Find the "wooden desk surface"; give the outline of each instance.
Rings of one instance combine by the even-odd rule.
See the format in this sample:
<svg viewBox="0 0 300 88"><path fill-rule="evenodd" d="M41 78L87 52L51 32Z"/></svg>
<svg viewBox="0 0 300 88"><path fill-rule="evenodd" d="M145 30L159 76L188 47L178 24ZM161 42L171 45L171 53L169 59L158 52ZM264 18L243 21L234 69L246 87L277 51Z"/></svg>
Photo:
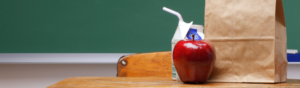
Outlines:
<svg viewBox="0 0 300 88"><path fill-rule="evenodd" d="M109 87L120 87L124 88L129 87L199 87L203 88L210 87L239 87L237 88L246 87L257 87L261 88L270 87L272 88L277 87L279 87L300 88L300 80L295 80L289 79L286 83L268 84L263 84L243 83L215 83L195 84L183 84L183 83L171 80L171 78L163 77L71 77L73 78L68 78L58 82L46 88L90 88Z"/></svg>

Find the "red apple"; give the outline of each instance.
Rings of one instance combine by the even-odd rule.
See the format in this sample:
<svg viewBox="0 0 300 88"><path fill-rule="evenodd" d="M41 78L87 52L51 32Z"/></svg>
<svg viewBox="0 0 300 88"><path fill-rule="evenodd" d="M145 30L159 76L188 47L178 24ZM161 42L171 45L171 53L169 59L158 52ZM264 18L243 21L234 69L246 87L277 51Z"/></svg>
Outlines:
<svg viewBox="0 0 300 88"><path fill-rule="evenodd" d="M209 77L214 65L215 59L215 54L213 45L208 41L204 40L180 40L175 46L173 52L173 61L178 74L180 78L183 83L204 83Z"/></svg>

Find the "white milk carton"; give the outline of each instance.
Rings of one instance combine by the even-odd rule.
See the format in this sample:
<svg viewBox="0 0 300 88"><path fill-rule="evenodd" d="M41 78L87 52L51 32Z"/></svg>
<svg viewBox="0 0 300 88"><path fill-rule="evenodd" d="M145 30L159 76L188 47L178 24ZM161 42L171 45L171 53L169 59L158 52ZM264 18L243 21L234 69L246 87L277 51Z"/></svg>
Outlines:
<svg viewBox="0 0 300 88"><path fill-rule="evenodd" d="M173 50L177 42L183 39L188 39L187 37L190 35L193 35L190 33L189 35L188 33L186 30L195 29L197 30L197 34L199 34L200 38L203 39L204 39L203 26L201 25L189 25L193 22L189 23L185 23L179 22L178 26L174 35L171 42L172 46L172 53L173 55ZM175 80L180 80L174 65L173 62L173 56L172 59L172 79ZM197 39L196 37L195 35L195 39Z"/></svg>
<svg viewBox="0 0 300 88"><path fill-rule="evenodd" d="M172 46L172 53L173 55L173 50L177 42L183 39L191 39L191 35L195 34L195 40L199 40L204 39L203 26L201 25L193 25L193 22L188 23L184 22L181 16L178 12L172 10L165 7L163 7L163 11L164 10L168 12L177 16L178 16L179 20L179 21L178 25L171 42ZM174 65L173 62L173 56L172 58L172 78L173 80L177 80L180 81L180 79L178 75Z"/></svg>

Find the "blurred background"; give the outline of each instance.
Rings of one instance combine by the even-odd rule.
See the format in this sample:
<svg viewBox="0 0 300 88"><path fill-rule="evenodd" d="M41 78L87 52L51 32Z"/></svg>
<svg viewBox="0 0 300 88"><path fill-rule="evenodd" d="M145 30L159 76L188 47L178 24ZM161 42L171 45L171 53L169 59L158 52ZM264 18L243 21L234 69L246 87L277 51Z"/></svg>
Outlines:
<svg viewBox="0 0 300 88"><path fill-rule="evenodd" d="M7 88L39 88L48 86L68 77L85 76L116 76L116 63L120 56L135 53L139 53L163 51L171 51L171 40L176 29L178 22L177 17L163 11L161 8L165 6L181 13L185 22L193 21L196 24L204 25L204 18L205 0L1 0L0 5L0 87ZM300 8L300 0L283 0L284 9L287 31L287 49L300 49L299 33L300 31L300 11L296 8ZM300 72L300 63L289 63L288 70L288 78L300 79L298 75Z"/></svg>

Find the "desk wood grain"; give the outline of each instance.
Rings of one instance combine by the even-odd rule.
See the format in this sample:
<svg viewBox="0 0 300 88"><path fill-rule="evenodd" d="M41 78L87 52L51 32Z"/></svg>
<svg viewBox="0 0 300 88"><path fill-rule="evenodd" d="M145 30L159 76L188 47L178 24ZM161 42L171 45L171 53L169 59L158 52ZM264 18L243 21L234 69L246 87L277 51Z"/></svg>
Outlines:
<svg viewBox="0 0 300 88"><path fill-rule="evenodd" d="M174 81L169 77L71 77L73 78L68 78L58 82L46 88L91 88L110 87L121 87L125 88L132 87L170 87L174 88L183 87L195 87L199 88L199 87L203 88L216 87L221 87L240 88L248 87L269 88L283 87L294 88L300 88L300 80L296 80L290 79L285 83L269 84L264 84L244 83L214 83L194 84L184 84L180 82Z"/></svg>

